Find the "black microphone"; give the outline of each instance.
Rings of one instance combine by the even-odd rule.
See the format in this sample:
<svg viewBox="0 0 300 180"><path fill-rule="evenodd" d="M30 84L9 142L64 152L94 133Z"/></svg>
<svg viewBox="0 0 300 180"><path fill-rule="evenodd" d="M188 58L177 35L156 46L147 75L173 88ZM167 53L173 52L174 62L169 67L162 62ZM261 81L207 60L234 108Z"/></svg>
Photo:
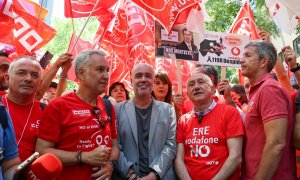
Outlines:
<svg viewBox="0 0 300 180"><path fill-rule="evenodd" d="M200 112L198 115L198 123L201 124L202 123L202 119L204 114L204 112Z"/></svg>

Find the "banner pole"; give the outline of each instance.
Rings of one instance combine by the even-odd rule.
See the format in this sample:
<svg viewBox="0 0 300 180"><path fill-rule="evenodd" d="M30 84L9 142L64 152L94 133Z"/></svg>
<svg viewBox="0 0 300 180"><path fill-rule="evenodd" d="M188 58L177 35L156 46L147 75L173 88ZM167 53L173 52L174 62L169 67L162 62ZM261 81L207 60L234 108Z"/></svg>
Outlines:
<svg viewBox="0 0 300 180"><path fill-rule="evenodd" d="M99 2L99 0L97 0L95 5L89 15L87 20L86 21L79 34L70 52L68 53L72 53L76 46L78 42L81 35L82 35L83 31L85 28L92 14L97 6Z"/></svg>
<svg viewBox="0 0 300 180"><path fill-rule="evenodd" d="M180 95L182 95L182 76L181 67L182 63L181 60L179 60L175 59L177 72L177 79L178 89L177 87L178 92L176 92Z"/></svg>
<svg viewBox="0 0 300 180"><path fill-rule="evenodd" d="M107 26L107 27L104 28L103 32L100 37L97 38L93 45L92 49L96 49L95 48L98 43L99 48L97 49L101 48L101 42L103 38L103 37L105 34L108 28L108 27L110 24L111 23L114 21L111 21L117 17L114 17ZM113 10L115 15L117 14L116 10L117 11L119 7L119 2L121 1L117 1L117 3L114 8L114 10Z"/></svg>

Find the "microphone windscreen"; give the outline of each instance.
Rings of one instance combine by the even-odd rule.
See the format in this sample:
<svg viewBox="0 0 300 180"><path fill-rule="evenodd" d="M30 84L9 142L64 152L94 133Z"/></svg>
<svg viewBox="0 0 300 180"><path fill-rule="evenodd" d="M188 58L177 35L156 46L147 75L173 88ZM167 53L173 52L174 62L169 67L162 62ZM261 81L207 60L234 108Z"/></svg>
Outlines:
<svg viewBox="0 0 300 180"><path fill-rule="evenodd" d="M60 160L54 155L50 153L48 153L41 156L37 159L31 164L27 173L27 179L30 180L39 180L37 179L44 180L51 180L55 179L61 174L62 168L62 164Z"/></svg>

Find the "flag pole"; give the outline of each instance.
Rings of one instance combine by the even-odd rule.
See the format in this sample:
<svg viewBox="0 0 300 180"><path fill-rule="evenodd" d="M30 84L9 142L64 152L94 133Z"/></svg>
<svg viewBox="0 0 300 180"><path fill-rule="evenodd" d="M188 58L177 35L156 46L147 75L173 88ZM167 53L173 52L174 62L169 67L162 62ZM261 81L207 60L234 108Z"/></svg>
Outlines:
<svg viewBox="0 0 300 180"><path fill-rule="evenodd" d="M282 30L279 28L281 38L283 46L283 48L286 44L284 39Z"/></svg>
<svg viewBox="0 0 300 180"><path fill-rule="evenodd" d="M36 26L37 27L39 23L40 19L41 12L43 7L43 0L42 0L40 4L39 12L38 16L38 20Z"/></svg>
<svg viewBox="0 0 300 180"><path fill-rule="evenodd" d="M96 8L99 2L99 0L97 0L95 5L89 15L87 20L86 21L79 34L70 52L68 53L72 53L76 46L78 42L81 35L82 35L83 31L85 28L92 14Z"/></svg>
<svg viewBox="0 0 300 180"><path fill-rule="evenodd" d="M111 24L116 17L114 17L110 22L104 29L102 34L100 34L102 35L98 37L94 43L92 49L94 49L98 43L99 48L101 48L101 42L103 38L103 37L107 30L109 25L111 25ZM116 12L119 7L119 4L120 0L118 0L116 5L115 6L113 12L114 10L114 15L115 15L118 13Z"/></svg>

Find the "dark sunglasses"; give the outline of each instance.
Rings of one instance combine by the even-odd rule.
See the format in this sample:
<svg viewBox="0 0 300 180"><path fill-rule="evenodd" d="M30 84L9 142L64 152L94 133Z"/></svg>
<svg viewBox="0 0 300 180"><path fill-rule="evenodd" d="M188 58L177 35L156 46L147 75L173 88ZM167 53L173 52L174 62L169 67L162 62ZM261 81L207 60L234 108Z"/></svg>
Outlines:
<svg viewBox="0 0 300 180"><path fill-rule="evenodd" d="M104 119L100 117L101 110L97 107L93 107L93 111L92 111L95 116L96 114L97 120L102 129L106 128L105 127L105 122L103 122L108 120L104 120Z"/></svg>

